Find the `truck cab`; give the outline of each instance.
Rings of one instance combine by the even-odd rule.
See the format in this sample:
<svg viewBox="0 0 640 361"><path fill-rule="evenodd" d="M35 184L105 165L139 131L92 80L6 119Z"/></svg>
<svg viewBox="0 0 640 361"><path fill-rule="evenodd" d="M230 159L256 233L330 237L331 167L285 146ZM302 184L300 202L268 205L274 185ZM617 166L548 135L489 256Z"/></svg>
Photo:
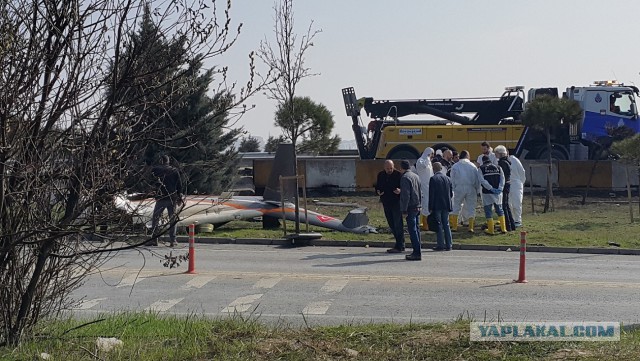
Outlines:
<svg viewBox="0 0 640 361"><path fill-rule="evenodd" d="M579 130L579 139L584 142L600 142L610 136L613 129L621 127L627 127L632 129L636 133L640 132L635 95L639 90L634 87L625 87L624 85L610 82L596 82L594 86L584 87L572 87L567 89L565 94L568 98L576 100L581 106L584 111L584 117Z"/></svg>
<svg viewBox="0 0 640 361"><path fill-rule="evenodd" d="M636 103L637 87L629 86L612 81L596 81L593 85L584 87L573 86L566 89L563 96L578 102L583 111L583 120L577 124L560 127L552 132L552 141L555 152L553 157L560 160L564 159L581 160L598 158L600 151L609 147L616 138L615 134L623 129L634 134L640 133L640 122ZM536 149L540 153L545 152L545 148L534 134L529 134L529 143L523 147L531 151L529 158L536 159L544 159L543 154L536 154ZM533 88L528 91L528 102L541 94L558 95L556 88ZM535 142L539 147L532 146Z"/></svg>

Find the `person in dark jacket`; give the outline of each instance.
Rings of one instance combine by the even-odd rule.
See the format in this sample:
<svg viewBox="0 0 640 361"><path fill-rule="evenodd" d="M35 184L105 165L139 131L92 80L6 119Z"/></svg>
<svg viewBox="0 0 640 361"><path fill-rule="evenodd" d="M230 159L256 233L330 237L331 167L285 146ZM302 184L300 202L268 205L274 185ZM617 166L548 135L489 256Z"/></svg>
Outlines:
<svg viewBox="0 0 640 361"><path fill-rule="evenodd" d="M487 219L487 228L485 232L491 235L495 234L494 222L492 212L492 207L494 207L500 223L500 229L502 233L506 233L506 229L504 219L504 214L502 208L502 190L504 186L504 176L501 168L497 165L493 164L489 156L482 156L481 159L483 163L478 170L478 178L482 188L482 201L486 219Z"/></svg>
<svg viewBox="0 0 640 361"><path fill-rule="evenodd" d="M437 234L437 245L434 250L439 251L444 250L449 252L452 248L452 237L449 222L449 213L452 209L452 200L453 194L450 178L440 172L443 168L439 162L433 163L434 175L430 180L429 191L429 211L435 218L438 225Z"/></svg>
<svg viewBox="0 0 640 361"><path fill-rule="evenodd" d="M388 224L395 239L395 246L387 251L389 253L399 253L405 251L404 231L403 227L402 214L400 207L400 182L402 175L399 171L395 169L393 160L386 160L384 164L384 170L378 173L375 189L383 206L385 216Z"/></svg>
<svg viewBox="0 0 640 361"><path fill-rule="evenodd" d="M510 196L511 178L511 162L508 157L508 152L505 146L499 145L495 148L494 152L498 161L498 166L502 169L505 180L502 196L502 209L503 209L506 226L506 231L514 231L516 228L509 203L510 203L509 194Z"/></svg>
<svg viewBox="0 0 640 361"><path fill-rule="evenodd" d="M450 170L454 163L453 160L453 153L450 149L446 148L444 148L442 158L440 162L442 166L442 173L448 176L450 176Z"/></svg>
<svg viewBox="0 0 640 361"><path fill-rule="evenodd" d="M170 246L176 246L176 209L182 202L183 187L178 170L174 167L170 165L170 161L168 155L163 155L160 159L160 164L152 168L152 174L156 183L155 198L156 200L152 217L152 225L153 235L157 236L159 230L158 224L161 216L165 209L167 210L170 226L169 230ZM157 245L157 237L148 245Z"/></svg>
<svg viewBox="0 0 640 361"><path fill-rule="evenodd" d="M419 228L419 216L421 212L421 190L420 179L417 174L410 170L411 165L408 160L402 160L401 165L402 178L401 179L400 207L402 212L406 217L407 226L412 246L413 252L405 257L408 260L421 260L421 244Z"/></svg>

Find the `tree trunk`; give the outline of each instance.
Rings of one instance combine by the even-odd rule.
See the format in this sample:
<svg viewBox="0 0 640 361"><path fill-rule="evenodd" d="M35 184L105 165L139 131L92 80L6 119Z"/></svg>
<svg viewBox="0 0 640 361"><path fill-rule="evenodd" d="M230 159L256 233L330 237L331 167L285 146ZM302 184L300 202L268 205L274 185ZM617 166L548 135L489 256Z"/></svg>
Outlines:
<svg viewBox="0 0 640 361"><path fill-rule="evenodd" d="M629 174L627 165L625 165L625 175L627 186L627 192L629 208L630 216L630 223L634 223L633 210L632 200L631 187L629 178Z"/></svg>
<svg viewBox="0 0 640 361"><path fill-rule="evenodd" d="M529 185L531 200L531 210L532 214L535 214L534 196L533 187L533 179L532 179L529 181ZM533 168L530 164L530 172L531 178L533 178Z"/></svg>
<svg viewBox="0 0 640 361"><path fill-rule="evenodd" d="M295 110L294 101L294 97L293 93L290 93L289 98L290 109L292 129L293 157L293 163L294 177L295 195L294 202L295 234L298 235L300 234L300 218L299 185L298 173L297 154L297 142L299 134L297 133L297 129L294 125L297 123L294 118Z"/></svg>
<svg viewBox="0 0 640 361"><path fill-rule="evenodd" d="M599 161L599 156L595 161L592 167L587 185L585 192L584 192L581 204L584 205L586 204L586 200L592 181L597 165Z"/></svg>
<svg viewBox="0 0 640 361"><path fill-rule="evenodd" d="M552 194L552 182L551 178L552 174L551 169L552 171L552 148L550 138L550 131L547 127L545 131L547 140L548 157L547 178L547 190L545 199L545 203L544 207L543 212L544 213L548 212L549 210L550 199Z"/></svg>
<svg viewBox="0 0 640 361"><path fill-rule="evenodd" d="M294 154L294 167L293 165L295 180L295 204L294 202L295 209L294 214L295 212L295 234L298 235L300 234L300 218L299 185L298 172L297 157L297 153L295 143L293 148Z"/></svg>
<svg viewBox="0 0 640 361"><path fill-rule="evenodd" d="M26 323L27 317L32 308L33 299L38 288L38 284L46 263L48 257L54 242L50 240L45 242L40 246L38 259L34 268L30 282L21 299L19 310L15 320L15 324L11 326L11 331L7 340L8 345L18 345L21 339Z"/></svg>

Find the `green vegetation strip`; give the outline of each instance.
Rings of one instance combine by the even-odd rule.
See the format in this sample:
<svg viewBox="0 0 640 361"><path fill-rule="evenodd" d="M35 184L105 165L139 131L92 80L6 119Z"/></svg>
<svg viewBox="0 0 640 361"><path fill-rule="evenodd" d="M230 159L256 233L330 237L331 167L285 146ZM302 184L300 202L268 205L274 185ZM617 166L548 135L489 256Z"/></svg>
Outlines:
<svg viewBox="0 0 640 361"><path fill-rule="evenodd" d="M99 322L72 319L42 323L35 336L16 348L0 348L0 360L39 360L43 352L50 355L50 360L299 360L531 360L547 359L551 360L570 359L599 360L603 359L636 360L640 350L640 331L622 331L621 342L469 342L469 321L460 320L443 324L412 324L406 325L384 324L345 325L333 327L291 328L284 326L269 327L262 324L258 319L238 317L214 320L201 317L166 317L146 313L142 314L127 314L99 317ZM99 350L95 342L98 337L114 337L122 341L122 345L108 352Z"/></svg>

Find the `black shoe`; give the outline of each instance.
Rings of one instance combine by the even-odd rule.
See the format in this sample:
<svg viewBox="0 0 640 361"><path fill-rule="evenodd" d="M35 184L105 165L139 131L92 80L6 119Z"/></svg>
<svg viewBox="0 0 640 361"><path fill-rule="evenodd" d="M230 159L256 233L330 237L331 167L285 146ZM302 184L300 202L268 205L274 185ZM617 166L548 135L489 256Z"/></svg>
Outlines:
<svg viewBox="0 0 640 361"><path fill-rule="evenodd" d="M143 244L146 246L158 246L158 241L156 240L151 240L153 241L148 241L145 243Z"/></svg>
<svg viewBox="0 0 640 361"><path fill-rule="evenodd" d="M445 251L450 251L453 249L451 248L446 248Z"/></svg>
<svg viewBox="0 0 640 361"><path fill-rule="evenodd" d="M444 251L445 249L446 248L438 247L433 247L432 250L435 251Z"/></svg>
<svg viewBox="0 0 640 361"><path fill-rule="evenodd" d="M392 248L386 250L387 253L400 253L404 252L404 249Z"/></svg>
<svg viewBox="0 0 640 361"><path fill-rule="evenodd" d="M171 241L169 245L169 247L175 247L177 245L177 241Z"/></svg>
<svg viewBox="0 0 640 361"><path fill-rule="evenodd" d="M421 260L421 256L419 255L410 254L405 256L406 260L413 261L419 261Z"/></svg>

